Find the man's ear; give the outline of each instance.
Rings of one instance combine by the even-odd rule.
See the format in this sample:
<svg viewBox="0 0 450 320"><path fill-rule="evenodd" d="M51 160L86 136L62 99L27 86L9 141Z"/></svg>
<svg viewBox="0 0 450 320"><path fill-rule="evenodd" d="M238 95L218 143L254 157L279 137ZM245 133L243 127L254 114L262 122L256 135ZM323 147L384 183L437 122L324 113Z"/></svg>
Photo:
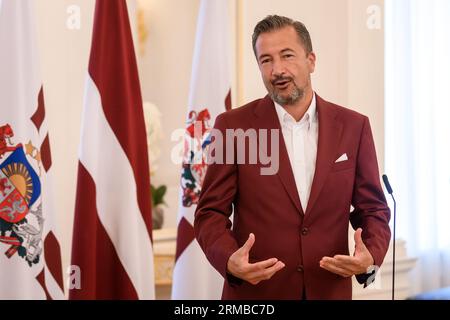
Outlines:
<svg viewBox="0 0 450 320"><path fill-rule="evenodd" d="M312 52L308 54L307 59L309 63L309 71L311 74L314 73L315 70L316 56L314 52Z"/></svg>

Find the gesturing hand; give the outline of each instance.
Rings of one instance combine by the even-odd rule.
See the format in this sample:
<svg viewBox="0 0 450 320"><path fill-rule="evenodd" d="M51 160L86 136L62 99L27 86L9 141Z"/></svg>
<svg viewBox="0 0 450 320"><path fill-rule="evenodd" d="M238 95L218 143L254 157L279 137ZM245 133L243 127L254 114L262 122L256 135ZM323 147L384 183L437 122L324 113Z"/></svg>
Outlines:
<svg viewBox="0 0 450 320"><path fill-rule="evenodd" d="M329 257L323 257L320 263L320 267L337 274L343 277L349 277L367 272L368 267L374 264L374 260L372 256L363 242L361 235L363 229L358 228L354 234L355 244L355 249L354 256L339 255L335 255L333 258Z"/></svg>
<svg viewBox="0 0 450 320"><path fill-rule="evenodd" d="M285 264L276 258L269 259L255 263L249 263L249 252L255 242L255 237L253 233L251 233L248 239L243 246L231 255L228 261L227 266L228 272L234 276L249 282L254 285L255 285L264 280L268 280L278 271L285 267Z"/></svg>

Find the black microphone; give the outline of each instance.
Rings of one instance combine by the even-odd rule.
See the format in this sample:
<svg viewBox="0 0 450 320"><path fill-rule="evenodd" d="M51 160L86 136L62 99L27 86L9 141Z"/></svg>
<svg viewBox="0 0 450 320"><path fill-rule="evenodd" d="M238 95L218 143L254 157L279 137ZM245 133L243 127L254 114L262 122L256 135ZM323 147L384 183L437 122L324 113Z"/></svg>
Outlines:
<svg viewBox="0 0 450 320"><path fill-rule="evenodd" d="M384 184L388 192L388 193L392 195L393 193L393 191L388 179L387 175L384 174L382 177Z"/></svg>
<svg viewBox="0 0 450 320"><path fill-rule="evenodd" d="M393 200L394 206L394 212L393 233L393 258L392 285L392 300L395 300L395 295L394 297L395 291L395 261L396 233L396 201L393 195L393 191L388 179L387 175L383 174L382 178L387 191L391 196Z"/></svg>

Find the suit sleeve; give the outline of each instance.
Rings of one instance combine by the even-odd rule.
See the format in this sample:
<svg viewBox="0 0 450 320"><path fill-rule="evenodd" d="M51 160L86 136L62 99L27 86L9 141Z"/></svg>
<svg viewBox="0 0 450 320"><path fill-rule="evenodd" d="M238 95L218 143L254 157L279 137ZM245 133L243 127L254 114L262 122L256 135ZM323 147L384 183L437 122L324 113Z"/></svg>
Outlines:
<svg viewBox="0 0 450 320"><path fill-rule="evenodd" d="M365 116L362 130L359 149L357 159L354 191L352 200L352 204L355 209L351 214L350 221L354 229L362 228L362 239L374 259L374 264L379 267L382 264L389 245L391 233L389 228L390 212L383 190L381 186L375 147L369 121ZM368 274L356 275L356 277L359 283L366 283L369 277L375 279Z"/></svg>
<svg viewBox="0 0 450 320"><path fill-rule="evenodd" d="M196 238L207 258L214 268L227 280L232 284L237 284L241 282L236 278L227 273L227 263L230 256L239 248L231 230L232 223L230 217L233 211L233 203L237 190L237 167L235 163L231 164L226 164L226 145L225 141L227 125L223 113L216 118L214 129L215 134L221 135L223 139L213 138L213 142L210 146L210 156L216 157L216 162L209 164L207 170L195 215L194 228Z"/></svg>

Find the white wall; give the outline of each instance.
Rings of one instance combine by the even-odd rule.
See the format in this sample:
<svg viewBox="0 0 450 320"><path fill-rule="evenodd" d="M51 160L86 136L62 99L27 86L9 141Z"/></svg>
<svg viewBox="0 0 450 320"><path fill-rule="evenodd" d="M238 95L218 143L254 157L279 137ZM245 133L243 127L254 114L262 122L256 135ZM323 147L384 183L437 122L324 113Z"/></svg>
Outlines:
<svg viewBox="0 0 450 320"><path fill-rule="evenodd" d="M382 6L384 0L230 0L233 46L232 50L234 63L233 102L235 106L263 96L265 92L253 55L251 44L251 36L254 24L268 14L279 13L303 21L310 30L318 59L316 71L313 77L313 86L322 97L364 113L370 117L381 167L383 167L383 122L384 114L383 98L383 29L369 30L366 24L368 17L366 10L369 5L376 4ZM56 183L56 203L64 266L69 265L71 243L80 123L84 83L90 47L94 1L90 0L37 0L38 25L47 112L50 130L54 172ZM168 201L170 206L167 210L165 227L174 227L178 202L177 195L180 167L170 162L170 152L175 143L170 141L170 134L174 129L183 128L187 105L198 7L200 0L140 0L144 5L146 23L149 32L144 55L139 57L139 68L143 98L154 103L161 109L164 139L161 143L161 157L158 164L159 169L152 181L156 184L167 184L169 188ZM81 8L81 30L66 29L67 7L74 4ZM134 6L134 0L128 4Z"/></svg>
<svg viewBox="0 0 450 320"><path fill-rule="evenodd" d="M348 72L347 76L348 92L348 106L368 116L370 120L375 142L381 174L384 170L384 22L384 0L348 0L348 6L347 10L348 18L348 46L347 50ZM378 27L372 18L372 14L367 13L368 8L377 10L380 9L380 26Z"/></svg>

